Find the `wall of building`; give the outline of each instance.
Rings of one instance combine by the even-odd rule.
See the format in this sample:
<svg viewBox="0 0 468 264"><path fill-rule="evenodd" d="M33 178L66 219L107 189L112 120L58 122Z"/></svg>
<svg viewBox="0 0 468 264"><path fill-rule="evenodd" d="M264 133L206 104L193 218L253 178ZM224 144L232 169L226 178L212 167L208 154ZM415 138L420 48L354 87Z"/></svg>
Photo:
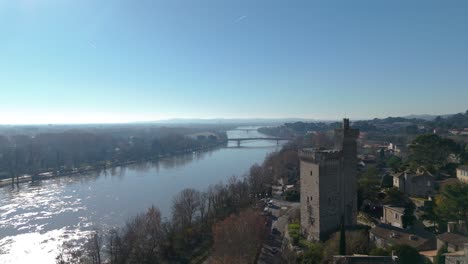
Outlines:
<svg viewBox="0 0 468 264"><path fill-rule="evenodd" d="M401 210L396 210L390 207L385 206L384 208L383 215L383 222L389 224L393 226L402 228L403 227L402 220L403 212L399 211Z"/></svg>
<svg viewBox="0 0 468 264"><path fill-rule="evenodd" d="M301 223L302 233L310 240L318 240L320 233L319 235L320 222L318 221L319 211L319 176L318 178L320 172L318 164L315 164L308 161L300 160L300 177L301 199Z"/></svg>
<svg viewBox="0 0 468 264"><path fill-rule="evenodd" d="M460 181L468 184L468 170L461 169L457 169L457 177Z"/></svg>
<svg viewBox="0 0 468 264"><path fill-rule="evenodd" d="M413 176L412 179L407 181L408 185L407 187L410 191L409 192L410 195L415 196L424 196L431 195L433 190L433 177L424 175L422 176Z"/></svg>
<svg viewBox="0 0 468 264"><path fill-rule="evenodd" d="M340 177L341 173L340 168L340 160L336 159L332 160L328 160L320 166L320 176L319 186L321 195L319 196L320 230L321 230L320 237L321 240L326 239L329 235L337 230L341 223L341 215L343 215L344 209L343 203L345 202L345 197L342 196L343 191L340 187Z"/></svg>

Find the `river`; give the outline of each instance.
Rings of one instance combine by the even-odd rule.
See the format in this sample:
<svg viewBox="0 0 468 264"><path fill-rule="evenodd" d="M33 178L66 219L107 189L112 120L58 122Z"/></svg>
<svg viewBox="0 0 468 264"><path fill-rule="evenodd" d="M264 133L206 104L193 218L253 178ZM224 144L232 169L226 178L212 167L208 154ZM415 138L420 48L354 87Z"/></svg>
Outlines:
<svg viewBox="0 0 468 264"><path fill-rule="evenodd" d="M268 154L280 148L276 141L257 140L242 142L239 148L236 142L230 142L228 146L201 153L195 153L168 158L157 162L148 162L113 168L103 172L74 176L53 178L32 183L21 183L17 186L6 186L0 189L0 263L54 263L60 247L65 242L72 243L85 236L95 229L104 230L121 226L130 218L154 205L161 210L163 217L170 217L172 197L185 188L204 190L210 185L224 182L233 175L242 177L253 164L262 162ZM232 130L228 132L228 138L267 137L254 130Z"/></svg>

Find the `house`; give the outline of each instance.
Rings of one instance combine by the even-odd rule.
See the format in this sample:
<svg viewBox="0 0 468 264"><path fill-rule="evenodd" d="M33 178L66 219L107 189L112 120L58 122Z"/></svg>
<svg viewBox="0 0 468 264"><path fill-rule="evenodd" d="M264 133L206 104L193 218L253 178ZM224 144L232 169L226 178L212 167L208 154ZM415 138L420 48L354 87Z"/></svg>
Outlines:
<svg viewBox="0 0 468 264"><path fill-rule="evenodd" d="M468 166L459 166L456 170L456 175L458 180L464 183L467 183L468 185Z"/></svg>
<svg viewBox="0 0 468 264"><path fill-rule="evenodd" d="M466 228L464 222L460 221L459 223L453 222L449 222L447 226L447 232L444 233L437 236L437 250L446 245L448 252L456 252L464 249L464 243L468 243L468 237L466 234Z"/></svg>
<svg viewBox="0 0 468 264"><path fill-rule="evenodd" d="M407 148L402 145L397 144L393 143L389 143L387 147L387 151L392 154L399 157L405 157L407 152Z"/></svg>
<svg viewBox="0 0 468 264"><path fill-rule="evenodd" d="M419 251L435 250L436 246L436 241L432 237L424 235L411 233L408 231L400 228L385 224L380 224L369 230L370 241L374 242L377 247L381 247L386 248L396 245L408 245L415 248Z"/></svg>
<svg viewBox="0 0 468 264"><path fill-rule="evenodd" d="M468 264L468 243L465 243L462 249L458 251L454 252L451 252L443 254L445 257L445 263L448 264Z"/></svg>
<svg viewBox="0 0 468 264"><path fill-rule="evenodd" d="M389 264L398 263L398 257L394 256L379 256L357 255L350 255L342 256L344 255L340 255L338 256L333 256L333 264L373 264L371 263L380 264Z"/></svg>
<svg viewBox="0 0 468 264"><path fill-rule="evenodd" d="M400 191L410 196L420 196L418 197L428 196L432 194L434 189L434 176L426 170L422 169L417 169L419 170L415 173L408 171L397 173L392 175L393 177L393 186L397 187Z"/></svg>
<svg viewBox="0 0 468 264"><path fill-rule="evenodd" d="M384 205L383 208L383 212L382 223L401 228L403 228L403 223L402 219L404 214L405 207L400 207L388 205Z"/></svg>

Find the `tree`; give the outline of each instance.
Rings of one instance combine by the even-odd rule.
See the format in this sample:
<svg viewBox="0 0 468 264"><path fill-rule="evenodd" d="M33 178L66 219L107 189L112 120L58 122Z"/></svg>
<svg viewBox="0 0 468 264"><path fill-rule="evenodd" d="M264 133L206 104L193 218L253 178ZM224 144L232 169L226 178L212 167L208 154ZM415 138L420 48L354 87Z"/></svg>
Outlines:
<svg viewBox="0 0 468 264"><path fill-rule="evenodd" d="M191 226L195 217L200 204L200 192L194 189L187 188L187 189L182 190L179 194L174 197L173 202L172 209L173 223L177 226L182 228L186 227Z"/></svg>
<svg viewBox="0 0 468 264"><path fill-rule="evenodd" d="M390 252L387 250L383 248L377 247L373 249L369 252L370 257L371 256L390 256Z"/></svg>
<svg viewBox="0 0 468 264"><path fill-rule="evenodd" d="M436 198L436 207L435 211L438 218L446 222L451 221L457 221L461 220L466 222L468 219L468 214L465 212L468 212L468 185L460 182L455 183L451 184L446 184L440 193Z"/></svg>
<svg viewBox="0 0 468 264"><path fill-rule="evenodd" d="M460 146L454 141L450 139L444 138L434 134L428 134L426 135L421 135L415 138L410 146L409 164L412 169L415 169L421 166L432 172L436 171L447 164L447 159L450 154L454 153L458 155L460 154Z"/></svg>
<svg viewBox="0 0 468 264"><path fill-rule="evenodd" d="M387 190L386 195L383 201L384 204L400 204L404 201L406 200L404 194L399 191L398 188L394 187Z"/></svg>
<svg viewBox="0 0 468 264"><path fill-rule="evenodd" d="M212 263L252 263L261 245L266 232L265 225L265 219L259 212L248 208L247 210L240 212L239 215L231 215L224 220L217 223L213 226L213 244Z"/></svg>
<svg viewBox="0 0 468 264"><path fill-rule="evenodd" d="M416 249L410 246L406 245L395 245L390 249L394 250L398 258L400 264L416 264L423 263L423 259L419 253Z"/></svg>
<svg viewBox="0 0 468 264"><path fill-rule="evenodd" d="M416 219L416 218L414 215L415 205L411 202L407 202L405 206L404 213L402 217L402 221L404 229L405 228L411 226L415 223Z"/></svg>
<svg viewBox="0 0 468 264"><path fill-rule="evenodd" d="M401 166L402 164L402 159L399 157L392 155L393 156L389 157L386 163L386 165L390 168L395 172L397 172Z"/></svg>
<svg viewBox="0 0 468 264"><path fill-rule="evenodd" d="M302 262L302 264L318 264L322 262L324 248L322 243L310 243L305 251L303 255Z"/></svg>
<svg viewBox="0 0 468 264"><path fill-rule="evenodd" d="M368 254L370 248L369 245L369 235L367 230L362 229L358 230L351 230L345 231L346 243L346 252L351 252L354 254ZM338 231L331 235L330 239L325 242L324 251L324 261L331 261L333 256L340 254L340 232Z"/></svg>
<svg viewBox="0 0 468 264"><path fill-rule="evenodd" d="M434 264L445 264L445 256L443 254L448 252L447 246L443 245L437 252L437 254L435 258L434 259Z"/></svg>
<svg viewBox="0 0 468 264"><path fill-rule="evenodd" d="M378 193L380 190L380 184L381 186L380 180L378 176L378 169L374 166L369 166L358 179L358 192L359 202L358 206L361 207L362 201L367 200L374 201L378 199Z"/></svg>

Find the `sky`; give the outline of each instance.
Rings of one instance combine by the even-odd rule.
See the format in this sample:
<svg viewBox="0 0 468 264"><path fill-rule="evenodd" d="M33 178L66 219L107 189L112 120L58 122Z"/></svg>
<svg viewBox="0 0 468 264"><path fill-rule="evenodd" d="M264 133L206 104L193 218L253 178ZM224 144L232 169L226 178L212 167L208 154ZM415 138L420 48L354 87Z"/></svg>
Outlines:
<svg viewBox="0 0 468 264"><path fill-rule="evenodd" d="M344 116L356 119L417 114L443 114L465 112L468 108L468 1L355 0L351 1L207 0L112 0L0 0L0 124L63 123L106 123L157 120L176 118L291 118L338 119Z"/></svg>

